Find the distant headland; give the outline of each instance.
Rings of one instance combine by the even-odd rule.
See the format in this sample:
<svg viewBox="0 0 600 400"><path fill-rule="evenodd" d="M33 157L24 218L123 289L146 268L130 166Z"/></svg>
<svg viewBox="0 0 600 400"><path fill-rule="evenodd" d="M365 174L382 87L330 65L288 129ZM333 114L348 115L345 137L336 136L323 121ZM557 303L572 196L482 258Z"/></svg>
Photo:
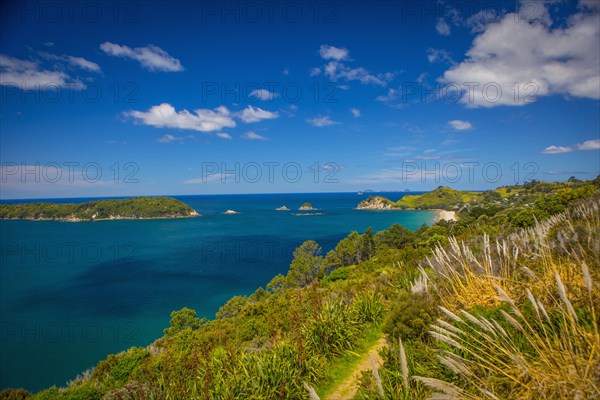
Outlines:
<svg viewBox="0 0 600 400"><path fill-rule="evenodd" d="M465 192L452 189L444 186L440 186L433 191L419 195L406 195L396 202L381 196L371 196L358 204L357 209L364 210L434 210L439 213L434 220L436 222L442 220L456 220L456 208L460 205L469 202L477 201L483 199L483 193L477 192Z"/></svg>
<svg viewBox="0 0 600 400"><path fill-rule="evenodd" d="M0 204L0 219L18 220L55 221L80 222L89 221L135 219L164 219L196 217L201 215L192 208L180 201L170 197L148 197L144 196L124 199L104 200L98 200L81 203L60 203L44 202L9 204Z"/></svg>

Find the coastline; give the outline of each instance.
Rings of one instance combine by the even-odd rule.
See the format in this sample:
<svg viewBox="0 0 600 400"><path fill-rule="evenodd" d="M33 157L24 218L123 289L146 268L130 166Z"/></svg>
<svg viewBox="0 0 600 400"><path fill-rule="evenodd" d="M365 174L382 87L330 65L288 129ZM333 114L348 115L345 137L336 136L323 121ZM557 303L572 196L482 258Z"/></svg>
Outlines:
<svg viewBox="0 0 600 400"><path fill-rule="evenodd" d="M155 220L176 219L180 219L201 217L203 214L196 213L192 214L183 216L173 216L151 217L125 217L117 216L119 217L99 218L94 219L72 218L0 218L0 221L46 221L67 222L71 222L75 223L80 222L93 222L104 221L127 220Z"/></svg>
<svg viewBox="0 0 600 400"><path fill-rule="evenodd" d="M428 209L406 208L393 207L387 208L366 208L356 207L355 210L360 210L376 212L399 211L432 211L437 213L433 220L434 224L442 220L453 221L457 221L458 219L455 211L450 211L442 209Z"/></svg>
<svg viewBox="0 0 600 400"><path fill-rule="evenodd" d="M432 211L436 211L437 213L436 217L434 219L434 223L436 223L442 220L451 221L457 221L458 219L455 211L451 211L440 209L432 209Z"/></svg>

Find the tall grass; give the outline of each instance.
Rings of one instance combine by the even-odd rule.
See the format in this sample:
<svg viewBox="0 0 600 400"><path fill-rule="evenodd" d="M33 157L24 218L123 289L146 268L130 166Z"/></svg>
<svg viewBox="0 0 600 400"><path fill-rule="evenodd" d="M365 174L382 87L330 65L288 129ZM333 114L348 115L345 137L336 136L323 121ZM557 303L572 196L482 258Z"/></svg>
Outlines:
<svg viewBox="0 0 600 400"><path fill-rule="evenodd" d="M433 398L477 399L481 398L568 399L600 398L600 339L596 307L600 302L600 294L594 278L599 272L600 223L598 202L578 206L573 211L555 216L492 246L486 235L478 255L469 247L452 239L449 251L439 247L429 262L445 279L437 290L443 295L441 308L446 317L433 324L430 334L440 342L439 361L461 378L452 383L429 377L414 377L434 391ZM470 308L483 306L495 311L499 318L486 317L469 312Z"/></svg>

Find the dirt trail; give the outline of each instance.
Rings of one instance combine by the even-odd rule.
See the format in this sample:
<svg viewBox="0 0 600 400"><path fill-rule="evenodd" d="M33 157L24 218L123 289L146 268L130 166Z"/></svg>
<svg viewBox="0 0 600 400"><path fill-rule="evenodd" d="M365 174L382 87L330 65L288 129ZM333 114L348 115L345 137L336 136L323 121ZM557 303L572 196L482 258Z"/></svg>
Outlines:
<svg viewBox="0 0 600 400"><path fill-rule="evenodd" d="M348 400L353 398L357 391L360 376L362 371L372 371L370 355L378 368L384 363L379 354L380 349L385 346L386 341L384 336L377 341L361 359L360 363L356 366L349 376L336 387L332 393L327 396L324 400Z"/></svg>

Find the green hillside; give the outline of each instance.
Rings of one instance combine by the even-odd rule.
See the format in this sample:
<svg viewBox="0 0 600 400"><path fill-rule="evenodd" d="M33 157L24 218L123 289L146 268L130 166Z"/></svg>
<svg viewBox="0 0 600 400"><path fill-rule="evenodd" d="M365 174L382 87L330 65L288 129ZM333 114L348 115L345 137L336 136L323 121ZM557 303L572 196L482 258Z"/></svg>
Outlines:
<svg viewBox="0 0 600 400"><path fill-rule="evenodd" d="M440 208L444 209L453 207L453 206L470 202L479 202L482 198L482 193L478 192L465 192L448 188L450 187L441 186L430 192L419 195L406 195L395 203L396 207L405 208L425 209Z"/></svg>
<svg viewBox="0 0 600 400"><path fill-rule="evenodd" d="M81 221L112 219L139 219L188 217L198 215L195 210L179 200L167 197L134 197L136 198L109 200L100 200L81 203L55 203L45 202L21 204L0 204L0 219L60 220Z"/></svg>
<svg viewBox="0 0 600 400"><path fill-rule="evenodd" d="M383 333L387 343L380 353L384 363L371 373L365 372L356 382L359 388L354 399L415 399L438 398L477 399L589 399L599 397L600 340L598 310L600 302L600 260L597 253L600 240L600 180L573 183L537 183L510 188L505 195L485 193L461 207L459 221L443 221L411 231L397 224L382 232L352 232L325 255L318 243L308 240L295 250L288 272L277 276L249 296L235 296L225 303L212 320L197 317L194 304L174 312L163 336L147 347L138 347L110 356L62 388L51 388L29 397L39 399L310 399L328 393L354 369L348 357L361 357L378 335ZM458 201L454 190L439 193L451 201ZM7 397L27 393L7 390L0 395ZM424 197L433 203L437 195Z"/></svg>

